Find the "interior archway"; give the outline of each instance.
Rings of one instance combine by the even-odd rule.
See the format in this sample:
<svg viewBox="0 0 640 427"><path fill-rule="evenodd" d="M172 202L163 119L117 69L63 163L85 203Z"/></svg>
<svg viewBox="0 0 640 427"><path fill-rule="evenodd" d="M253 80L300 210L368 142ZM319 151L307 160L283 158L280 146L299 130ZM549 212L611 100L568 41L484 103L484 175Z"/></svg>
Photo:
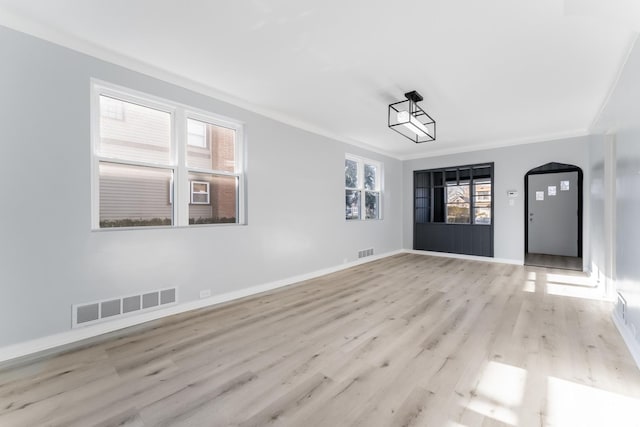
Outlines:
<svg viewBox="0 0 640 427"><path fill-rule="evenodd" d="M529 170L525 176L525 244L524 251L526 265L583 270L583 173L581 168L575 165L552 162Z"/></svg>

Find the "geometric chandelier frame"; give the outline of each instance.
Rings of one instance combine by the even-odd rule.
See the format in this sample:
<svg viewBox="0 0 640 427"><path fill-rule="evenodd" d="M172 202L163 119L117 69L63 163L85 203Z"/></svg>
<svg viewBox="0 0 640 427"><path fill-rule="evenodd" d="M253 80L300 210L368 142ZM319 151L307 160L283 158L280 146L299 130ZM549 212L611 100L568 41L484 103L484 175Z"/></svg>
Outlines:
<svg viewBox="0 0 640 427"><path fill-rule="evenodd" d="M389 105L388 112L388 127L416 143L421 143L435 141L436 137L436 121L417 104L424 99L417 91L412 91L405 94L406 100L396 102Z"/></svg>

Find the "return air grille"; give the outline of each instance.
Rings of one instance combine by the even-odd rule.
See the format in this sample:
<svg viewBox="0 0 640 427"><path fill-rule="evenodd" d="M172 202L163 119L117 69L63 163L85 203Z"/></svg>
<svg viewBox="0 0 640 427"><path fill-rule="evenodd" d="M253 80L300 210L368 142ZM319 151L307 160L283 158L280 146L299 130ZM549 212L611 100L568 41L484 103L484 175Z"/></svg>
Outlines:
<svg viewBox="0 0 640 427"><path fill-rule="evenodd" d="M163 307L173 305L177 303L177 288L165 288L135 295L131 295L87 303L81 304L76 304L72 306L72 326L73 328L101 322L121 317L134 315L140 313L154 310Z"/></svg>
<svg viewBox="0 0 640 427"><path fill-rule="evenodd" d="M374 254L374 249L372 248L368 249L358 251L358 258L361 258L371 256Z"/></svg>

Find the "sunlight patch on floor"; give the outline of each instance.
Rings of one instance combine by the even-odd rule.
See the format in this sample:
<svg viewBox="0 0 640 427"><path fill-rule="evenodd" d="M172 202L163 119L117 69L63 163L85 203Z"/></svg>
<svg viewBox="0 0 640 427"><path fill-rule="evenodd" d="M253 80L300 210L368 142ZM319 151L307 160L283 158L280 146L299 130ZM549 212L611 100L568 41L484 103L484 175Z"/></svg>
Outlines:
<svg viewBox="0 0 640 427"><path fill-rule="evenodd" d="M544 426L575 427L600 427L604 426L627 427L637 427L640 423L640 400L618 394L568 381L553 377L548 377L547 414Z"/></svg>
<svg viewBox="0 0 640 427"><path fill-rule="evenodd" d="M481 375L480 380L474 395L467 405L467 408L492 419L514 426L518 426L518 418L517 413L522 401L527 378L527 371L523 369L493 361L491 361L486 366Z"/></svg>
<svg viewBox="0 0 640 427"><path fill-rule="evenodd" d="M528 272L527 276L527 280L525 282L522 290L524 291L524 292L535 293L536 289L536 285L537 275L535 272Z"/></svg>
<svg viewBox="0 0 640 427"><path fill-rule="evenodd" d="M568 285L587 287L592 288L597 285L591 278L586 275L577 275L557 274L547 273L546 278L547 282L551 282L559 284Z"/></svg>

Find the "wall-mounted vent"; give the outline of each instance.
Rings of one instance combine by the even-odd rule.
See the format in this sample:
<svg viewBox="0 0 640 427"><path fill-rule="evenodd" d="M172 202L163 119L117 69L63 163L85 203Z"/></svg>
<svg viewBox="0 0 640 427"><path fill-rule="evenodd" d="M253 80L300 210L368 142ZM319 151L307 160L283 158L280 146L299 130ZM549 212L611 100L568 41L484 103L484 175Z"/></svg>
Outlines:
<svg viewBox="0 0 640 427"><path fill-rule="evenodd" d="M374 249L372 248L368 249L358 251L358 258L361 258L371 256L374 254Z"/></svg>
<svg viewBox="0 0 640 427"><path fill-rule="evenodd" d="M79 304L72 305L72 327L78 327L96 323L126 316L134 315L139 313L149 311L177 303L177 288L166 288L139 294L113 298L89 303Z"/></svg>
<svg viewBox="0 0 640 427"><path fill-rule="evenodd" d="M625 324L627 323L627 318L626 320L627 314L626 310L627 306L627 302L625 298L618 292L617 294L618 298L617 299L616 308L615 308L620 319L624 320Z"/></svg>

